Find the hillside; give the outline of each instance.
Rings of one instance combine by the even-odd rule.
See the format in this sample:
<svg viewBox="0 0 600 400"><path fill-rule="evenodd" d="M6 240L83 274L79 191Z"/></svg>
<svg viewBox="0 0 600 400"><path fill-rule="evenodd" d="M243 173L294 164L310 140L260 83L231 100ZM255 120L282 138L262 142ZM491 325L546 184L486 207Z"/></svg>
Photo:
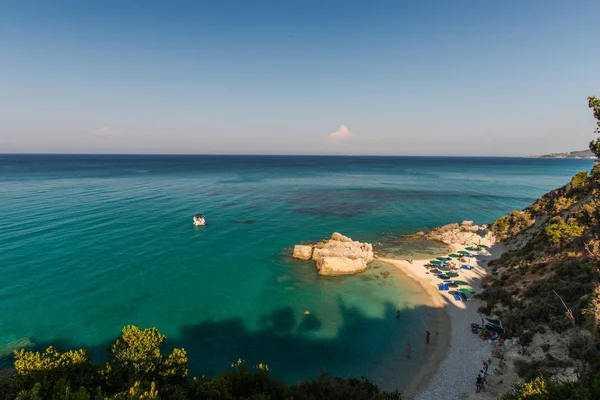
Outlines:
<svg viewBox="0 0 600 400"><path fill-rule="evenodd" d="M585 150L576 151L557 153L552 153L544 155L538 156L530 156L526 158L595 158L595 157L592 151L588 149Z"/></svg>
<svg viewBox="0 0 600 400"><path fill-rule="evenodd" d="M518 338L519 349L514 358L517 371L522 378L532 381L519 387L518 393L506 398L525 399L533 392L540 390L546 395L537 398L591 399L600 397L600 362L598 358L600 320L600 162L596 164L590 173L579 171L565 187L551 191L523 210L514 212L495 221L490 228L507 251L500 258L489 263L489 273L483 280L485 290L480 294L484 304L480 311L501 318L510 334ZM535 379L536 376L550 377L555 376L554 380Z"/></svg>
<svg viewBox="0 0 600 400"><path fill-rule="evenodd" d="M516 211L495 221L491 228L495 235L504 242L509 250L499 259L492 263L483 298L487 301L486 311L492 311L499 307L508 307L502 313L508 326L516 332L535 330L540 323L547 324L558 332L576 324L596 331L600 322L600 309L597 318L586 311L593 307L594 293L598 285L598 274L597 267L600 260L600 164L596 164L590 175L583 171L574 176L569 184L544 195L532 205L521 211ZM573 319L566 315L560 296L573 313Z"/></svg>

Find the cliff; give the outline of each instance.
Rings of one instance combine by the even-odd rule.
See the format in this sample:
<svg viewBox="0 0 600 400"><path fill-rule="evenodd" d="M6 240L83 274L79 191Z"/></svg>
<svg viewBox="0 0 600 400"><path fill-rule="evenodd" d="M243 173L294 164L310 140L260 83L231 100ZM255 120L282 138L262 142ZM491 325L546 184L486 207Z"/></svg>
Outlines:
<svg viewBox="0 0 600 400"><path fill-rule="evenodd" d="M557 153L552 153L540 156L530 156L526 158L595 158L595 156L591 150L587 149L586 150L576 151Z"/></svg>

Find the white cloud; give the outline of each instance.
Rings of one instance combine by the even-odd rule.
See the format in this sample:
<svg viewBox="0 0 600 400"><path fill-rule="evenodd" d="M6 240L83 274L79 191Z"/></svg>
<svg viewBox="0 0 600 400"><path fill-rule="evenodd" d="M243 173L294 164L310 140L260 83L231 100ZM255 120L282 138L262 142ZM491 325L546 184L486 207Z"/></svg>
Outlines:
<svg viewBox="0 0 600 400"><path fill-rule="evenodd" d="M346 125L341 125L338 130L329 134L328 138L333 141L347 141L359 139L357 135L350 131Z"/></svg>
<svg viewBox="0 0 600 400"><path fill-rule="evenodd" d="M100 136L111 136L115 134L115 132L111 130L108 126L104 126L95 131L95 135Z"/></svg>

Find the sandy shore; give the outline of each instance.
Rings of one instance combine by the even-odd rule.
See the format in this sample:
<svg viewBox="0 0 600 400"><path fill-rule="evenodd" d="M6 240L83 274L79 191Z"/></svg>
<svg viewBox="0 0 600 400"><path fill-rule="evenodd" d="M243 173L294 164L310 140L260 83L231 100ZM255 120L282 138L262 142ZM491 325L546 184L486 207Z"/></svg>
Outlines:
<svg viewBox="0 0 600 400"><path fill-rule="evenodd" d="M476 375L482 367L482 360L491 357L491 346L470 331L471 322L481 322L478 310L480 302L474 298L470 302L457 301L446 292L439 291L438 286L441 280L428 272L424 266L430 260L414 260L412 264L404 260L380 258L384 262L389 263L420 284L431 300L429 305L437 310L437 334L433 332L430 344L430 355L427 361L422 364L418 373L410 386L403 391L406 398L419 400L438 399L461 399L464 393L474 393ZM481 280L486 273L485 267L488 261L499 257L504 251L503 246L493 245L488 252L469 259L466 264L473 266L473 270L460 270L460 276L453 279L465 281L477 292L481 292ZM455 252L466 247L454 242L451 247ZM486 394L481 394L484 399Z"/></svg>

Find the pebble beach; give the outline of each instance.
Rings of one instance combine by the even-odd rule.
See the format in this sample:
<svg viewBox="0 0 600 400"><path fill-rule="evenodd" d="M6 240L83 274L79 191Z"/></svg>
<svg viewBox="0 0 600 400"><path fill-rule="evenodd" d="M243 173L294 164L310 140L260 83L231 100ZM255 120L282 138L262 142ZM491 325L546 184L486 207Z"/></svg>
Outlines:
<svg viewBox="0 0 600 400"><path fill-rule="evenodd" d="M429 359L422 364L415 380L403 393L407 398L416 400L443 399L461 399L475 392L475 382L477 374L482 367L483 361L491 357L491 345L471 332L470 325L474 322L482 322L478 309L481 302L471 297L468 302L456 301L448 292L440 291L437 285L442 281L436 276L429 273L425 266L430 260L413 260L412 264L405 260L401 260L385 258L381 260L394 266L421 285L430 298L430 306L439 309L438 331L433 333ZM485 267L490 260L497 258L505 251L501 245L496 245L488 238L484 238L480 243L490 246L489 250L468 258L467 264L473 266L472 270L461 270L458 279L468 282L470 287L478 293L481 291L481 281L486 272ZM457 251L465 249L464 237L459 237L457 242L449 244L452 250ZM470 398L489 398L488 393L482 393Z"/></svg>

